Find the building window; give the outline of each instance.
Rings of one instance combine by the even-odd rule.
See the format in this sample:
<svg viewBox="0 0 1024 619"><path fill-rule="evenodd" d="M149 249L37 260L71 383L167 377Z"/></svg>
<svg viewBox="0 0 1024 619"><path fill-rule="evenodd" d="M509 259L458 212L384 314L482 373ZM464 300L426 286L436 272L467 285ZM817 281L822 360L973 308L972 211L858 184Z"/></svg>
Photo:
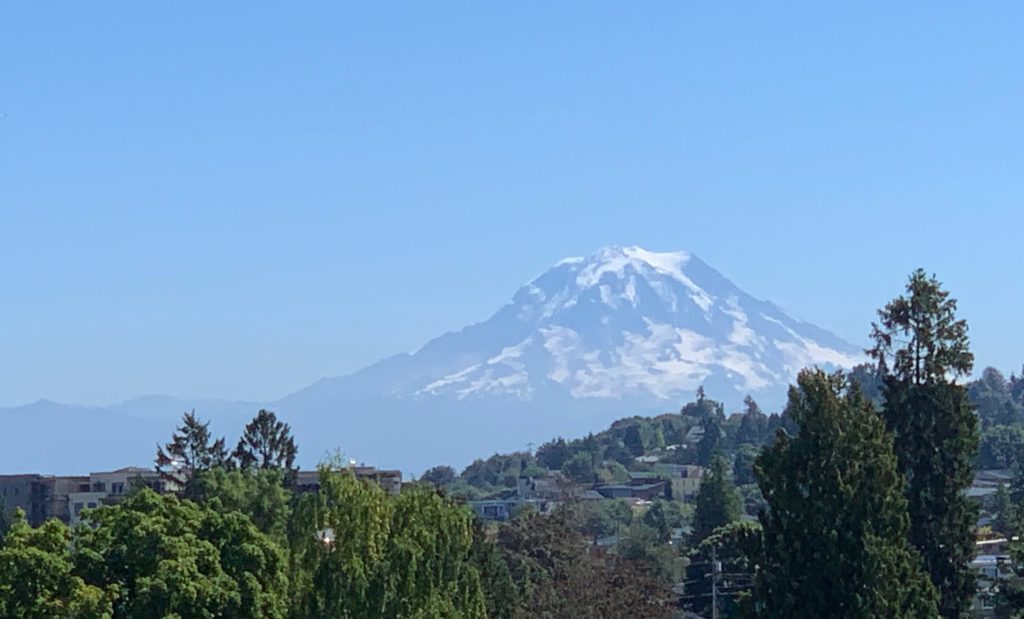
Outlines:
<svg viewBox="0 0 1024 619"><path fill-rule="evenodd" d="M82 502L77 502L75 503L74 504L74 513L77 517L79 515L84 506Z"/></svg>
<svg viewBox="0 0 1024 619"><path fill-rule="evenodd" d="M114 494L122 494L124 491L124 482L112 482L111 487L111 492Z"/></svg>

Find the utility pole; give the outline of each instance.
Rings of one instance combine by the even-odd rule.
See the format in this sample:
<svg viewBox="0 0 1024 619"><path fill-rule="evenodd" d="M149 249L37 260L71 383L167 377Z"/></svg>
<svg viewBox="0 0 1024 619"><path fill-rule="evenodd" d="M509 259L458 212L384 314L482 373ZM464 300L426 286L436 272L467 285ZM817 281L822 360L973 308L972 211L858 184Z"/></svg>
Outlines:
<svg viewBox="0 0 1024 619"><path fill-rule="evenodd" d="M711 547L712 587L712 619L718 619L717 587L718 577L721 570L716 558L716 550L717 544L712 543Z"/></svg>

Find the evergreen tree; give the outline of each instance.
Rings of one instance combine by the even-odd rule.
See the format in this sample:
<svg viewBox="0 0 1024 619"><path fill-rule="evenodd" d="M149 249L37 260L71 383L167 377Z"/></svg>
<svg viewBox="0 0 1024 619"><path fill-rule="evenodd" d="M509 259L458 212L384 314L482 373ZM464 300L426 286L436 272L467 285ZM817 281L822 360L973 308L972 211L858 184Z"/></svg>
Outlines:
<svg viewBox="0 0 1024 619"><path fill-rule="evenodd" d="M292 471L297 453L296 444L291 434L289 425L277 419L275 413L261 409L251 422L247 424L235 450L234 455L243 471L253 468L264 469L276 468Z"/></svg>
<svg viewBox="0 0 1024 619"><path fill-rule="evenodd" d="M712 458L709 468L705 472L695 500L695 508L693 526L693 534L696 541L700 542L718 528L739 519L741 513L740 502L734 485L728 474L728 466L726 460L719 453Z"/></svg>
<svg viewBox="0 0 1024 619"><path fill-rule="evenodd" d="M623 443L633 456L642 456L645 452L645 444L639 427L636 423L627 427L623 435Z"/></svg>
<svg viewBox="0 0 1024 619"><path fill-rule="evenodd" d="M202 423L192 410L183 415L183 421L172 436L171 442L162 447L158 447L156 459L156 469L172 489L177 491L188 497L193 496L194 490L191 481L201 472L217 467L225 466L230 462L223 437L213 441L209 429L209 422Z"/></svg>
<svg viewBox="0 0 1024 619"><path fill-rule="evenodd" d="M966 389L954 381L970 373L974 359L969 349L966 322L956 317L956 303L935 279L919 269L910 276L905 295L896 298L879 311L879 322L873 325L874 348L868 351L885 375L883 416L892 434L900 472L907 478L906 494L911 522L909 540L922 556L925 568L940 595L939 612L945 618L965 617L975 590L975 576L969 565L974 553L974 528L977 518L977 507L965 494L973 479L973 467L978 448L978 422L968 402Z"/></svg>
<svg viewBox="0 0 1024 619"><path fill-rule="evenodd" d="M768 417L763 413L758 405L751 396L747 395L744 400L745 410L736 433L735 440L737 445L748 444L758 446L762 444L768 436Z"/></svg>
<svg viewBox="0 0 1024 619"><path fill-rule="evenodd" d="M564 438L559 437L540 446L536 453L536 459L541 465L550 470L557 470L561 469L563 465L573 454Z"/></svg>
<svg viewBox="0 0 1024 619"><path fill-rule="evenodd" d="M830 617L865 619L880 617L915 619L936 616L936 592L921 566L920 556L907 544L908 516L891 436L859 390L848 390L842 374L828 375L819 370L805 370L798 376L798 386L790 389L788 410L799 430L795 439L782 432L758 458L754 468L769 509L762 511L763 545L755 591L759 617L786 619Z"/></svg>
<svg viewBox="0 0 1024 619"><path fill-rule="evenodd" d="M704 433L700 441L697 446L697 463L702 466L709 466L714 457L721 449L722 441L724 433L722 429L721 420L716 416L712 416L707 418L704 424Z"/></svg>

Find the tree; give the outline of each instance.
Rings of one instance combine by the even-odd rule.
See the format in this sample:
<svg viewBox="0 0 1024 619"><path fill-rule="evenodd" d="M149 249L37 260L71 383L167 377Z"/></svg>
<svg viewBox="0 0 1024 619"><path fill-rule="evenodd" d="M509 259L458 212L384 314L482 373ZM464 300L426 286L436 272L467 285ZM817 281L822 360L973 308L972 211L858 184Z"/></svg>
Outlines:
<svg viewBox="0 0 1024 619"><path fill-rule="evenodd" d="M118 504L86 512L89 526L78 528L73 544L75 569L86 581L113 593L113 618L163 617L284 618L287 611L288 570L284 550L257 530L246 515L236 512L222 513L170 495L162 496L144 488Z"/></svg>
<svg viewBox="0 0 1024 619"><path fill-rule="evenodd" d="M297 508L292 545L292 614L296 617L343 617L349 619L369 619L378 617L483 618L487 610L479 572L473 562L474 536L472 514L426 487L414 487L392 497L375 484L358 481L350 471L330 465L320 466L319 492L304 496Z"/></svg>
<svg viewBox="0 0 1024 619"><path fill-rule="evenodd" d="M756 460L755 471L769 508L761 513L763 540L756 590L758 616L783 618L818 617L871 618L875 617L912 618L936 616L936 592L921 566L920 556L908 545L907 505L890 435L868 401L856 389L850 389L843 374L827 375L820 370L803 370L790 390L788 409L799 430L795 438L781 432Z"/></svg>
<svg viewBox="0 0 1024 619"><path fill-rule="evenodd" d="M966 322L956 317L956 304L934 276L929 277L920 269L911 274L906 288L907 296L899 296L878 312L880 322L873 325L874 347L867 351L877 362L884 379L882 414L893 439L900 472L907 478L906 495L911 524L908 538L923 558L924 566L940 595L939 612L944 618L964 617L975 591L975 576L969 565L974 553L974 530L978 508L965 494L973 480L973 467L978 448L978 422L968 402L966 389L955 381L971 372L974 358L969 349Z"/></svg>
<svg viewBox="0 0 1024 619"><path fill-rule="evenodd" d="M702 466L709 466L715 455L720 451L722 442L723 433L720 419L716 416L708 417L704 425L704 433L700 441L697 446L697 463Z"/></svg>
<svg viewBox="0 0 1024 619"><path fill-rule="evenodd" d="M593 464L593 457L591 453L585 451L580 451L563 464L562 472L570 479L578 483L591 483L595 481L596 475Z"/></svg>
<svg viewBox="0 0 1024 619"><path fill-rule="evenodd" d="M285 485L285 471L279 469L227 470L222 467L200 472L193 481L194 499L206 507L221 513L239 512L247 515L258 529L279 544L286 545L287 534L291 519L293 494Z"/></svg>
<svg viewBox="0 0 1024 619"><path fill-rule="evenodd" d="M759 452L758 448L750 444L742 444L736 451L733 466L733 477L736 484L741 486L756 483L756 479L754 475L753 466Z"/></svg>
<svg viewBox="0 0 1024 619"><path fill-rule="evenodd" d="M970 383L967 388L969 401L974 406L983 429L1000 425L1013 425L1020 422L1024 413L1020 404L1013 397L1010 384L998 370L990 367L985 369L979 379Z"/></svg>
<svg viewBox="0 0 1024 619"><path fill-rule="evenodd" d="M702 479L695 501L696 506L693 527L693 536L698 543L707 537L716 529L738 519L741 513L740 504L735 487L728 475L728 466L726 460L720 454L714 456Z"/></svg>
<svg viewBox="0 0 1024 619"><path fill-rule="evenodd" d="M564 439L560 437L540 446L536 453L536 459L541 465L550 470L560 470L565 462L573 453Z"/></svg>
<svg viewBox="0 0 1024 619"><path fill-rule="evenodd" d="M645 446L642 434L638 425L634 424L627 427L623 436L623 443L630 452L633 457L642 456L645 452Z"/></svg>
<svg viewBox="0 0 1024 619"><path fill-rule="evenodd" d="M191 496L192 490L190 482L195 475L209 469L227 465L228 456L223 437L212 442L208 422L202 423L192 411L183 415L183 421L172 436L171 442L157 449L156 468L171 488L180 492L185 496Z"/></svg>
<svg viewBox="0 0 1024 619"><path fill-rule="evenodd" d="M612 500L593 501L582 504L580 508L581 516L580 531L585 534L596 542L599 538L614 535L632 522L633 514L629 504L620 499Z"/></svg>
<svg viewBox="0 0 1024 619"><path fill-rule="evenodd" d="M83 579L73 573L73 565L69 551L70 534L66 526L56 520L50 520L34 530L25 522L24 512L18 509L4 543L0 548L0 617L15 619L38 619L95 618L110 616L111 604L106 591L85 583Z"/></svg>
<svg viewBox="0 0 1024 619"><path fill-rule="evenodd" d="M995 425L982 432L977 460L978 468L1002 468L1013 469L1024 462L1024 427L1017 425Z"/></svg>
<svg viewBox="0 0 1024 619"><path fill-rule="evenodd" d="M654 501L643 516L642 522L657 532L659 541L664 544L670 541L673 530L682 526L683 518L679 503L660 499Z"/></svg>
<svg viewBox="0 0 1024 619"><path fill-rule="evenodd" d="M681 599L683 608L704 617L712 617L717 609L719 617L734 618L756 616L748 606L756 567L760 557L761 527L758 523L738 521L717 529L690 552L690 562L687 567L684 593ZM717 599L718 608L712 610L712 603ZM712 596L712 584L717 595Z"/></svg>
<svg viewBox="0 0 1024 619"><path fill-rule="evenodd" d="M297 446L291 434L289 425L278 420L275 413L261 409L249 424L247 424L235 450L234 455L243 470L253 468L267 469L274 468L292 471L297 453Z"/></svg>
<svg viewBox="0 0 1024 619"><path fill-rule="evenodd" d="M658 576L654 567L641 560L589 553L586 541L579 531L578 513L572 508L560 508L547 517L527 510L498 531L498 542L518 591L520 603L516 617L534 617L576 619L659 619L673 616L670 585Z"/></svg>
<svg viewBox="0 0 1024 619"><path fill-rule="evenodd" d="M758 405L751 396L747 395L744 400L745 410L736 433L735 440L737 445L747 444L757 446L761 445L768 438L768 417L763 413Z"/></svg>
<svg viewBox="0 0 1024 619"><path fill-rule="evenodd" d="M454 482L456 478L456 472L451 466L443 465L439 465L425 471L419 480L433 485L436 487L444 487Z"/></svg>

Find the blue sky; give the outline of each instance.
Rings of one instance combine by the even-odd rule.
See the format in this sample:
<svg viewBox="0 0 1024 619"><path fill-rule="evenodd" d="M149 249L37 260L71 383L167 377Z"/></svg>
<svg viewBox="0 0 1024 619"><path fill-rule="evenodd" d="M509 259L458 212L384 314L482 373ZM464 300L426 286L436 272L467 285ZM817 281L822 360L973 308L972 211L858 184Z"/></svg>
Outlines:
<svg viewBox="0 0 1024 619"><path fill-rule="evenodd" d="M0 405L47 399L102 404L145 393L254 399L277 398L320 377L342 374L489 315L521 285L559 259L615 243L693 251L745 289L857 343L865 342L874 310L900 291L906 273L919 265L936 272L960 300L980 363L1011 371L1024 363L1021 237L1024 226L1024 44L1020 36L1024 7L1014 3L831 3L736 5L529 3L391 3L387 9L330 5L291 8L225 3L188 8L152 3L39 5L8 2L0 16Z"/></svg>

